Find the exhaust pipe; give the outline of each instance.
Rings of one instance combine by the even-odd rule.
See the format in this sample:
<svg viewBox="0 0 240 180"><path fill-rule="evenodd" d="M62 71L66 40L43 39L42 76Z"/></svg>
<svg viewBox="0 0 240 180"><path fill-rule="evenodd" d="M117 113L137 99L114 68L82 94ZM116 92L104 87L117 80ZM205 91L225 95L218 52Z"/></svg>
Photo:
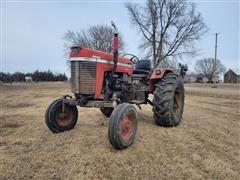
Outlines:
<svg viewBox="0 0 240 180"><path fill-rule="evenodd" d="M111 23L111 24L113 28L113 62L114 62L112 70L110 74L108 86L107 84L107 90L104 97L105 100L109 100L112 93L111 89L112 89L114 82L114 75L116 71L117 67L118 57L118 29L116 25L112 20Z"/></svg>
<svg viewBox="0 0 240 180"><path fill-rule="evenodd" d="M113 75L115 74L117 66L118 58L118 36L119 32L118 34L118 29L116 25L112 20L111 23L111 24L113 28L113 35L114 33L113 42L113 58L114 64L111 74L110 81L114 80L113 79Z"/></svg>

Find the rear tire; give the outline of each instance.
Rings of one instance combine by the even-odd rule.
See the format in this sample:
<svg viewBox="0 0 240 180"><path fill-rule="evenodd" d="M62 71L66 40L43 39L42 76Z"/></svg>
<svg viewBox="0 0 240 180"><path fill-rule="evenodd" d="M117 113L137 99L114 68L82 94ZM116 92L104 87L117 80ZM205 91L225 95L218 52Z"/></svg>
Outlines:
<svg viewBox="0 0 240 180"><path fill-rule="evenodd" d="M58 99L56 100L48 106L48 107L45 114L45 122L47 126L52 132L57 133L72 129L75 127L78 117L78 111L76 106L69 105L65 103L64 106L65 106L65 110L62 114L62 109L63 101L62 99Z"/></svg>
<svg viewBox="0 0 240 180"><path fill-rule="evenodd" d="M113 110L113 111L111 115L109 125L108 132L109 140L112 146L117 149L124 149L130 146L134 142L137 129L138 119L137 112L134 106L128 103L124 103L119 105Z"/></svg>
<svg viewBox="0 0 240 180"><path fill-rule="evenodd" d="M161 126L168 127L173 127L179 125L182 119L182 115L184 106L184 97L185 99L184 90L184 85L183 81L178 75L171 73L169 73L164 76L156 85L155 92L154 90L153 107L154 117L156 124Z"/></svg>
<svg viewBox="0 0 240 180"><path fill-rule="evenodd" d="M109 118L111 115L114 109L115 108L109 107L101 107L100 110L102 113L103 114L107 117Z"/></svg>

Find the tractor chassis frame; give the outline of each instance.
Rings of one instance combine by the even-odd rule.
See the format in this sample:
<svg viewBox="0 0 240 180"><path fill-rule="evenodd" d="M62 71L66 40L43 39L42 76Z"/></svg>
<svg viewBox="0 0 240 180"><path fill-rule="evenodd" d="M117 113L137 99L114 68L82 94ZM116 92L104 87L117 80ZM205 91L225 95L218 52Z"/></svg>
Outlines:
<svg viewBox="0 0 240 180"><path fill-rule="evenodd" d="M73 98L73 97L69 95L64 95L62 99L63 100L62 111L64 112L65 105L64 104L72 105L73 106L88 107L93 107L97 108L106 107L111 107L115 108L118 104L118 99L115 97L113 97L110 101L102 100L88 100L86 101L80 98ZM149 105L153 106L153 104L151 100L147 99L145 100L147 101L139 103L135 102L128 102L131 104L135 104L141 111L141 104L151 104Z"/></svg>
<svg viewBox="0 0 240 180"><path fill-rule="evenodd" d="M83 99L73 98L72 96L66 95L62 97L63 101L63 109L64 107L64 103L70 105L74 105L82 107L94 107L98 108L105 107L115 107L117 105L117 101L115 100L108 101L100 100L88 100L88 101L83 103L82 100Z"/></svg>

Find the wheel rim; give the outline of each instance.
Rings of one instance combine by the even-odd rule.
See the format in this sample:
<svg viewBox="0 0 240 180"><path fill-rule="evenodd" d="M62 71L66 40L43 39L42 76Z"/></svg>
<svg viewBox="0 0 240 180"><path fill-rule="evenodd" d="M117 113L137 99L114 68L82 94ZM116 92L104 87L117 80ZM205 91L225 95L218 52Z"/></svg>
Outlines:
<svg viewBox="0 0 240 180"><path fill-rule="evenodd" d="M73 115L71 110L69 110L66 106L64 112L62 112L62 107L60 107L57 112L56 115L56 121L58 125L63 126L68 126L72 121L72 119Z"/></svg>
<svg viewBox="0 0 240 180"><path fill-rule="evenodd" d="M181 94L179 89L176 89L174 93L174 106L173 110L174 108L174 113L178 116L180 116L181 112L181 108L182 104Z"/></svg>
<svg viewBox="0 0 240 180"><path fill-rule="evenodd" d="M128 140L131 136L133 131L134 120L131 114L127 114L129 115L126 115L123 119L120 124L120 129L121 135L124 140Z"/></svg>

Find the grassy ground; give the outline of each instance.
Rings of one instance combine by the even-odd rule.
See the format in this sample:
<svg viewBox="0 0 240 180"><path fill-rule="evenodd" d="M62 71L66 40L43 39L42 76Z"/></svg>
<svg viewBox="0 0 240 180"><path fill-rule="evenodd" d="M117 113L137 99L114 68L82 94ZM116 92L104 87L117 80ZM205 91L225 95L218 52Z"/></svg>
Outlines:
<svg viewBox="0 0 240 180"><path fill-rule="evenodd" d="M183 121L177 128L165 128L156 126L153 120L151 106L147 105L142 106L142 111L139 111L140 122L135 143L128 149L121 151L115 151L108 142L107 129L109 119L105 118L98 109L91 108L79 108L79 118L76 127L70 131L58 134L51 133L44 124L44 114L48 105L55 99L71 92L68 84L60 83L40 83L38 84L26 84L0 85L1 93L0 130L1 134L0 149L0 179L27 179L31 178L38 179L240 179L240 143L239 139L240 123L239 117L240 101L239 86L207 85L186 85L186 100Z"/></svg>

